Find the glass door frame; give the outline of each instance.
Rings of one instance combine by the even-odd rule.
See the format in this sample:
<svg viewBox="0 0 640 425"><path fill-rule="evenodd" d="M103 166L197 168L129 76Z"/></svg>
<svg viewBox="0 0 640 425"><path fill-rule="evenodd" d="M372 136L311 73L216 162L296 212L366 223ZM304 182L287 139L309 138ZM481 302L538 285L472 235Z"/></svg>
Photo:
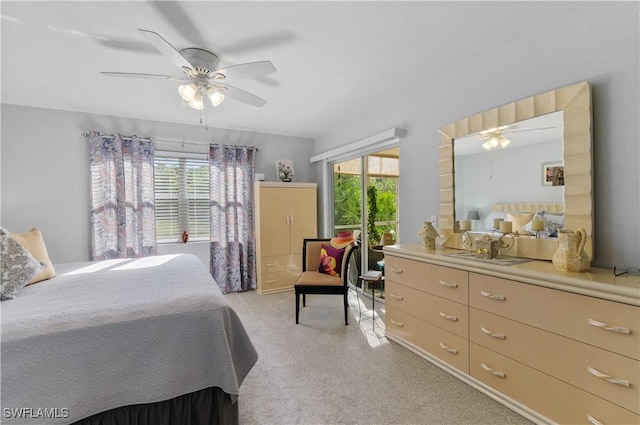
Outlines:
<svg viewBox="0 0 640 425"><path fill-rule="evenodd" d="M361 254L359 269L363 273L369 268L368 265L369 246L375 246L379 244L379 241L370 241L367 229L368 211L369 207L368 198L368 189L371 184L370 181L372 177L379 177L379 175L369 176L369 156L375 156L375 154L395 147L399 147L399 142L392 146L370 151L366 153L359 153L334 159L330 161L324 161L325 171L330 177L325 182L326 186L325 194L328 194L329 202L324 204L328 206L325 211L329 217L325 218L325 223L329 222L329 227L332 233L344 229L353 229L356 225L335 226L335 194L334 177L335 173L334 169L335 165L356 159L360 159L360 195L361 215L359 224L361 231L361 246L359 247ZM396 183L396 200L395 204L396 212L396 221L376 221L375 225L395 225L396 238L399 232L400 223L399 216L399 174ZM350 286L358 292L357 284L353 282L349 282ZM359 290L364 293L363 288Z"/></svg>

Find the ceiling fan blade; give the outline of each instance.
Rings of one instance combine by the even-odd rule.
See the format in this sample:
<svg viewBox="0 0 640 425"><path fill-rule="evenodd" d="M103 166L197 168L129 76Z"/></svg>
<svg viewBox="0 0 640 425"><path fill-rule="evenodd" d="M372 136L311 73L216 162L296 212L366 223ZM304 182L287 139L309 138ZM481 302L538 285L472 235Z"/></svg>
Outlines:
<svg viewBox="0 0 640 425"><path fill-rule="evenodd" d="M179 52L173 46L157 33L152 31L141 29L137 30L159 51L169 58L173 63L184 71L187 70L192 70L195 68Z"/></svg>
<svg viewBox="0 0 640 425"><path fill-rule="evenodd" d="M557 127L545 127L543 128L535 128L523 129L517 130L519 129L514 129L510 131L504 131L500 132L504 135L505 134L513 134L522 132L537 131L549 130L559 128Z"/></svg>
<svg viewBox="0 0 640 425"><path fill-rule="evenodd" d="M186 40L196 46L205 46L207 43L198 30L198 26L194 22L186 13L182 4L178 1L153 1L149 4L158 11L173 28L184 36Z"/></svg>
<svg viewBox="0 0 640 425"><path fill-rule="evenodd" d="M102 75L110 77L115 77L138 78L145 78L162 79L178 81L191 81L191 79L187 77L177 76L162 75L152 74L134 73L116 72L101 72Z"/></svg>
<svg viewBox="0 0 640 425"><path fill-rule="evenodd" d="M242 90L225 84L223 85L219 84L218 87L223 87L226 89L224 93L226 97L232 98L239 101L253 106L260 107L264 106L267 102L263 99L257 96Z"/></svg>
<svg viewBox="0 0 640 425"><path fill-rule="evenodd" d="M257 77L273 73L277 70L270 61L261 61L259 62L254 62L235 65L220 69L218 69L215 73L224 75L228 79L240 79Z"/></svg>
<svg viewBox="0 0 640 425"><path fill-rule="evenodd" d="M295 35L290 31L285 30L267 34L248 38L226 46L222 50L227 54L231 53L236 54L252 50L261 49L269 46L273 46L285 43L287 43L296 39Z"/></svg>
<svg viewBox="0 0 640 425"><path fill-rule="evenodd" d="M127 40L122 39L106 38L101 39L96 39L96 42L104 46L111 48L126 50L137 52L146 53L157 53L157 50L152 46L147 43Z"/></svg>

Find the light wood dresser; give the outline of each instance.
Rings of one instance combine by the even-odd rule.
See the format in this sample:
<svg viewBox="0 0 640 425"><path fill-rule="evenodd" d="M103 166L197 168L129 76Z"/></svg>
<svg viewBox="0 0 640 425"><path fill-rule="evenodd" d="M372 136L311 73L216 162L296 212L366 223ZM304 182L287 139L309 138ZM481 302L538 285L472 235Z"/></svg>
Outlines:
<svg viewBox="0 0 640 425"><path fill-rule="evenodd" d="M254 182L255 204L256 239L257 289L260 294L265 294L291 290L302 271L302 252L304 239L317 237L317 183L277 182Z"/></svg>
<svg viewBox="0 0 640 425"><path fill-rule="evenodd" d="M640 276L613 276L612 270L592 268L588 273L557 272L549 261L532 261L510 266L506 266L455 257L456 250L429 250L417 245L395 245L385 248L386 308L386 336L536 423L585 424L589 425L640 424Z"/></svg>

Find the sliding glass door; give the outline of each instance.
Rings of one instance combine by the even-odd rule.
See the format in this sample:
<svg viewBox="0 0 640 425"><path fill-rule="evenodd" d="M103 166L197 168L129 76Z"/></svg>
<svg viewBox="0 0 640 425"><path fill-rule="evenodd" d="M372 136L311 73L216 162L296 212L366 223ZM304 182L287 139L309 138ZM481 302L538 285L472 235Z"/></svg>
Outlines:
<svg viewBox="0 0 640 425"><path fill-rule="evenodd" d="M399 147L386 150L333 164L333 226L334 234L344 230L352 230L361 243L355 259L358 276L369 270L384 270L382 246L394 242L398 231L398 211ZM369 293L375 292L376 297L384 298L384 284L379 282L376 287L364 287L363 291Z"/></svg>

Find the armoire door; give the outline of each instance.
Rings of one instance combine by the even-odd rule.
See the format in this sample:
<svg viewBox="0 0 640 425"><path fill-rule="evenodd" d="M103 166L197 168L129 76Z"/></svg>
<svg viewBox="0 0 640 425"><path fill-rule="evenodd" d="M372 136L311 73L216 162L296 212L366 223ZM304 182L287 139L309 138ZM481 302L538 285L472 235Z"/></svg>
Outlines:
<svg viewBox="0 0 640 425"><path fill-rule="evenodd" d="M261 255L273 256L290 254L290 224L289 226L290 196L289 191L281 188L273 187L261 187L260 224L260 241Z"/></svg>
<svg viewBox="0 0 640 425"><path fill-rule="evenodd" d="M304 238L317 238L317 198L315 188L292 188L290 191L290 207L289 211L290 221L290 253L295 255L302 254L303 242Z"/></svg>

